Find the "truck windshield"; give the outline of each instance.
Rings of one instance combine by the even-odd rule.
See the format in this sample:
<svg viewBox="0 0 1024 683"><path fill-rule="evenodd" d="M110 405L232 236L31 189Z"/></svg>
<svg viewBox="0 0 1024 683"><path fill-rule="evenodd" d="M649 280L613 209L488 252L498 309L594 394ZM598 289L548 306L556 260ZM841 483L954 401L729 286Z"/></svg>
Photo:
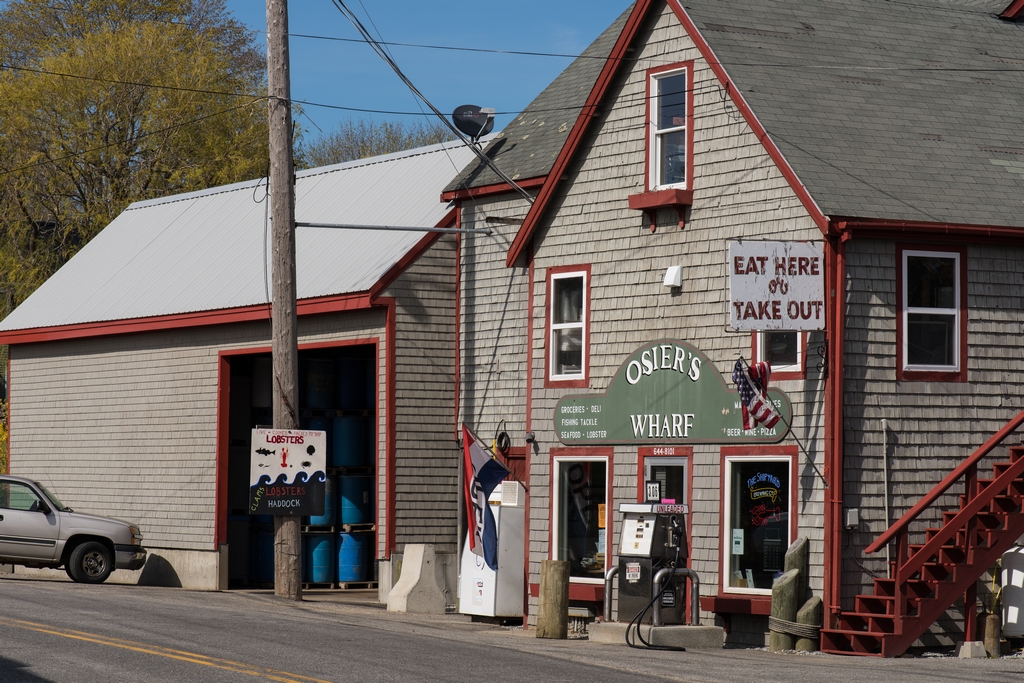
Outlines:
<svg viewBox="0 0 1024 683"><path fill-rule="evenodd" d="M43 485L38 482L34 482L35 484L44 494L50 501L57 510L68 511L70 510L51 492Z"/></svg>

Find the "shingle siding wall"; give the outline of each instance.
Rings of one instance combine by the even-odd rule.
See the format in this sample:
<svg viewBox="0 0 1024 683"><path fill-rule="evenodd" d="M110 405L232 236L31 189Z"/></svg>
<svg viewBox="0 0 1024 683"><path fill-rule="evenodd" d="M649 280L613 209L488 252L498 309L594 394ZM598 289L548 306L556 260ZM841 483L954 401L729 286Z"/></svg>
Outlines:
<svg viewBox="0 0 1024 683"><path fill-rule="evenodd" d="M450 235L441 238L384 293L398 299L396 315L396 456L395 506L397 551L401 553L405 543L433 543L442 551L454 552L456 548L458 458L460 454L455 441L454 412L455 336L455 237Z"/></svg>
<svg viewBox="0 0 1024 683"><path fill-rule="evenodd" d="M860 527L845 538L843 607L851 608L853 595L869 590L872 574L885 576L884 552L866 556L863 549L885 530L882 419L886 420L889 431L889 460L892 522L897 520L988 438L1024 407L1016 381L1024 368L1024 250L1002 246L969 246L967 252L968 382L896 381L895 371L898 355L896 332L896 307L901 285L896 282L896 244L888 240L853 240L847 244L847 303L844 390L845 468L844 505L860 509ZM938 526L941 510L957 508L962 487L957 485L911 527L920 536L911 542L921 542L925 526ZM1007 458L1003 447L983 462L978 476L991 476L991 461Z"/></svg>
<svg viewBox="0 0 1024 683"><path fill-rule="evenodd" d="M214 550L218 351L269 345L269 323L249 323L10 347L11 473L40 479L72 507L138 522L150 547L196 550ZM325 315L299 319L300 344L378 336L382 339L380 368L384 359L384 313L376 311Z"/></svg>
<svg viewBox="0 0 1024 683"><path fill-rule="evenodd" d="M751 334L726 332L728 280L725 261L728 239L820 240L822 235L668 9L642 29L628 69L615 80L600 112L535 234L536 249L531 327L532 423L540 450L531 458L530 519L530 582L539 582L540 561L549 557L549 449L560 446L553 429L552 412L560 396L588 390L544 388L546 270L552 266L591 264L591 292L590 391L604 391L625 357L645 342L672 336L691 342L711 357L731 387L730 371L738 355L750 358ZM646 68L696 59L695 87L694 198L685 229L679 230L675 211L660 211L657 231L652 234L642 213L628 209L627 196L644 190ZM703 595L716 595L719 590L719 502L721 459L718 446L695 446L690 471L694 484L691 511L693 568L700 572ZM813 360L822 335L811 334L807 380L777 383L793 399L795 430L822 468L824 385ZM799 458L799 533L811 539L811 588L820 595L822 584L823 495L821 482L801 454ZM519 321L501 306L519 292L519 269L503 270L497 254L476 264L492 282L485 339L491 339L500 314L505 321ZM636 499L637 448L614 448L613 506ZM474 360L480 374L466 372L464 406L480 400L493 387L510 400L507 412L521 411L524 399L504 382L488 387L495 380L484 363ZM678 294L661 285L667 266L683 266L683 286ZM477 203L463 215L500 212L496 202ZM613 549L618 547L619 512L613 515ZM505 249L510 238L493 239L496 246ZM526 303L517 303L514 315L521 316ZM530 612L535 618L538 602L531 598ZM516 327L516 343L525 337Z"/></svg>

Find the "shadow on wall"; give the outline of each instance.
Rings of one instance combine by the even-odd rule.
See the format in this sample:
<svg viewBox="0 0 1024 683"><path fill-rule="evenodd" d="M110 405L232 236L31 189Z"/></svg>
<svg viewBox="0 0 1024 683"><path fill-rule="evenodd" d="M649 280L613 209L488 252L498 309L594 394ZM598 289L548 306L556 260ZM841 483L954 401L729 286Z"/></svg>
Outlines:
<svg viewBox="0 0 1024 683"><path fill-rule="evenodd" d="M154 554L150 554L142 570L138 580L138 585L143 586L177 587L183 587L180 579L172 565L162 556Z"/></svg>

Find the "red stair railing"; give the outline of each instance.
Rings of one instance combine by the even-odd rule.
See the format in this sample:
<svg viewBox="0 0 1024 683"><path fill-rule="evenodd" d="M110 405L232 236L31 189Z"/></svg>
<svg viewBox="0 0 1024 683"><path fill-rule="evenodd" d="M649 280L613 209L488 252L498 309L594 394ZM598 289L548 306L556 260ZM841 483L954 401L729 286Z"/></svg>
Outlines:
<svg viewBox="0 0 1024 683"><path fill-rule="evenodd" d="M906 585L931 557L937 554L962 528L966 527L966 539L971 540L977 523L976 515L1024 469L1024 459L1019 460L1013 467L995 477L987 495L979 491L977 473L978 463L998 446L1024 422L1023 410L967 458L870 545L866 549L866 553L874 553L885 548L888 543L895 541L897 549L894 576L894 631L903 634L903 622L907 594ZM962 478L965 480L963 505L955 517L944 524L911 557L909 547L909 525ZM973 633L974 623L973 610L967 608L965 618L965 634ZM977 584L973 580L966 590L966 598L970 603ZM973 543L965 543L966 548L972 553Z"/></svg>

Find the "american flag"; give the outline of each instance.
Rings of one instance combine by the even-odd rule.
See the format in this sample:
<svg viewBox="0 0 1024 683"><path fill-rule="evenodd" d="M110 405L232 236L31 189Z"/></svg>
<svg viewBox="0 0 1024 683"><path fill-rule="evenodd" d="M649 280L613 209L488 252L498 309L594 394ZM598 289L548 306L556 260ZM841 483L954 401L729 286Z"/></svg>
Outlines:
<svg viewBox="0 0 1024 683"><path fill-rule="evenodd" d="M771 369L770 364L766 362L758 362L747 368L741 359L736 362L732 377L733 381L736 385L742 406L743 430L751 430L758 422L770 429L779 421L780 417L766 393Z"/></svg>

